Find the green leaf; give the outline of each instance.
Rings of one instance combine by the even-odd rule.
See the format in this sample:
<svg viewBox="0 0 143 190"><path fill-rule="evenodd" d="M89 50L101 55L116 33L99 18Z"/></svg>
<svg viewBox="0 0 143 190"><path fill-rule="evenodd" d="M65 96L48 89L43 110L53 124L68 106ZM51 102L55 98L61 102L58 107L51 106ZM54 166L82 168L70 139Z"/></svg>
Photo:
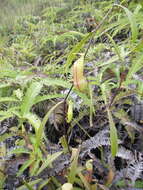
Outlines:
<svg viewBox="0 0 143 190"><path fill-rule="evenodd" d="M5 171L5 161L1 161L0 159L0 189L2 190L4 186L6 178Z"/></svg>
<svg viewBox="0 0 143 190"><path fill-rule="evenodd" d="M66 88L70 88L71 84L68 82L62 79L49 78L45 78L47 79L42 80L43 84L49 86L60 86Z"/></svg>
<svg viewBox="0 0 143 190"><path fill-rule="evenodd" d="M38 190L42 190L44 186L46 186L51 180L51 178L48 179L42 182L41 183L38 189Z"/></svg>
<svg viewBox="0 0 143 190"><path fill-rule="evenodd" d="M20 176L24 171L26 169L35 161L33 160L29 159L31 160L27 160L22 166L19 170L17 174L17 176Z"/></svg>
<svg viewBox="0 0 143 190"><path fill-rule="evenodd" d="M58 98L63 98L66 96L63 94L52 94L50 95L37 96L35 99L34 105L35 104L46 100Z"/></svg>
<svg viewBox="0 0 143 190"><path fill-rule="evenodd" d="M116 4L116 6L118 6L122 8L125 12L127 16L131 26L132 38L133 42L137 39L138 35L138 30L136 21L135 17L131 11L127 8L121 5Z"/></svg>
<svg viewBox="0 0 143 190"><path fill-rule="evenodd" d="M13 97L0 97L0 103L3 102L18 102L19 100Z"/></svg>
<svg viewBox="0 0 143 190"><path fill-rule="evenodd" d="M4 116L0 117L0 122L1 122L6 119L12 117L14 115L11 113L7 113L7 115L2 115Z"/></svg>
<svg viewBox="0 0 143 190"><path fill-rule="evenodd" d="M13 78L15 78L18 74L18 72L13 70L14 69L4 69L0 70L0 78L8 77Z"/></svg>
<svg viewBox="0 0 143 190"><path fill-rule="evenodd" d="M8 155L13 154L19 154L23 153L30 154L31 153L28 149L24 148L18 148L16 149L15 149L9 152Z"/></svg>
<svg viewBox="0 0 143 190"><path fill-rule="evenodd" d="M38 144L37 145L39 145L39 142L40 144L42 138L43 138L44 133L44 129L45 125L49 118L49 117L54 110L61 104L64 102L62 101L60 102L59 102L54 106L50 109L44 117L42 121L40 126L37 131L36 138L38 140L36 140Z"/></svg>
<svg viewBox="0 0 143 190"><path fill-rule="evenodd" d="M69 31L67 32L63 33L65 34L69 34L73 36L77 36L84 37L86 35L78 31Z"/></svg>
<svg viewBox="0 0 143 190"><path fill-rule="evenodd" d="M109 120L110 128L110 135L111 149L112 156L115 157L117 152L118 152L118 141L117 130L114 123L112 115L109 109L107 109L108 116Z"/></svg>
<svg viewBox="0 0 143 190"><path fill-rule="evenodd" d="M117 152L118 152L118 139L117 132L113 119L111 112L109 109L109 108L110 107L106 106L106 108L108 116L110 129L110 134L111 150L112 156L115 157ZM105 104L105 105L108 105L107 97L109 96L109 94L107 95L107 92L109 92L109 88L110 89L107 82L103 83L101 86L102 94Z"/></svg>
<svg viewBox="0 0 143 190"><path fill-rule="evenodd" d="M36 179L38 180L34 180L28 183L27 184L31 186L35 186L34 185L39 183L43 180L41 179ZM22 186L17 188L17 190L25 190L25 186L27 185L22 185Z"/></svg>
<svg viewBox="0 0 143 190"><path fill-rule="evenodd" d="M51 155L47 155L47 158L40 168L37 173L37 175L41 173L43 170L51 165L53 161L57 159L63 152L61 151L62 152L57 152Z"/></svg>
<svg viewBox="0 0 143 190"><path fill-rule="evenodd" d="M25 114L24 117L24 118L28 120L30 124L34 127L36 132L37 132L41 124L41 121L39 117L35 114L28 112L30 113Z"/></svg>
<svg viewBox="0 0 143 190"><path fill-rule="evenodd" d="M30 112L30 110L34 103L36 97L40 92L42 88L43 84L42 86L42 83L38 82L33 82L27 90L22 102L21 109L22 116L23 116Z"/></svg>
<svg viewBox="0 0 143 190"><path fill-rule="evenodd" d="M76 175L77 173L78 163L79 151L81 150L77 149L72 162L71 165L70 171L68 177L68 182L72 184L75 182Z"/></svg>
<svg viewBox="0 0 143 190"><path fill-rule="evenodd" d="M61 144L62 145L64 154L66 154L68 151L69 150L67 140L65 136L62 136L59 141Z"/></svg>
<svg viewBox="0 0 143 190"><path fill-rule="evenodd" d="M32 188L32 186L25 181L24 183L28 190L34 190L36 188Z"/></svg>
<svg viewBox="0 0 143 190"><path fill-rule="evenodd" d="M71 65L73 61L74 60L81 49L82 47L83 49L83 47L87 41L88 40L93 36L93 33L91 32L87 34L81 41L76 44L68 55L66 65L65 66L67 70Z"/></svg>
<svg viewBox="0 0 143 190"><path fill-rule="evenodd" d="M36 159L32 165L32 171L30 171L30 176L36 175L35 174L37 171L39 167L41 160L39 158L37 161Z"/></svg>
<svg viewBox="0 0 143 190"><path fill-rule="evenodd" d="M122 63L124 61L120 53L120 51L117 45L113 39L109 34L106 34L110 40L115 50L115 51L119 58L119 61L120 59Z"/></svg>
<svg viewBox="0 0 143 190"><path fill-rule="evenodd" d="M133 51L137 52L142 51L143 47L143 39L140 39L140 40L136 46L134 47Z"/></svg>
<svg viewBox="0 0 143 190"><path fill-rule="evenodd" d="M143 69L143 63L142 65L143 57L142 55L141 57L138 58L140 59L136 59L129 68L129 69L126 79L125 83L131 80L134 74L140 70L142 67Z"/></svg>
<svg viewBox="0 0 143 190"><path fill-rule="evenodd" d="M18 113L19 115L19 112L17 111L15 111L19 109L19 107L12 107L7 110L9 111L0 111L0 122L6 119L14 116L15 115L17 115L14 113Z"/></svg>

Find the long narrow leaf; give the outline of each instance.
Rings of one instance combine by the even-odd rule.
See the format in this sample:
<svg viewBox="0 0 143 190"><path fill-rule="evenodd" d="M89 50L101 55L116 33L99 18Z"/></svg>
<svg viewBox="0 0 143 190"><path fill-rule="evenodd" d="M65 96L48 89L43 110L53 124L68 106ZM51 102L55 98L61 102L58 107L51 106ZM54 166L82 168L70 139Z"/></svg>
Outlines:
<svg viewBox="0 0 143 190"><path fill-rule="evenodd" d="M65 88L70 88L71 84L68 82L62 79L49 78L45 78L47 79L42 80L43 84L49 86L61 86Z"/></svg>
<svg viewBox="0 0 143 190"><path fill-rule="evenodd" d="M54 106L50 109L44 117L39 128L38 128L36 136L37 144L38 146L39 144L40 143L44 133L44 129L45 125L48 120L50 115L59 105L63 103L63 101L62 101L60 102L59 102Z"/></svg>
<svg viewBox="0 0 143 190"><path fill-rule="evenodd" d="M87 41L88 40L90 39L93 34L91 31L90 33L85 36L82 40L75 45L71 51L68 56L67 61L65 67L66 65L66 69L70 67L73 61L74 60L81 49L82 47L83 49L83 47Z"/></svg>
<svg viewBox="0 0 143 190"><path fill-rule="evenodd" d="M127 16L131 26L132 36L132 40L135 41L137 39L138 35L138 31L137 24L135 18L135 17L131 11L127 8L121 5L116 4L116 6L118 6L122 8L125 12Z"/></svg>
<svg viewBox="0 0 143 190"><path fill-rule="evenodd" d="M120 51L117 45L113 39L109 34L106 34L110 40L116 52L116 53L121 61L123 62L124 61L120 53Z"/></svg>
<svg viewBox="0 0 143 190"><path fill-rule="evenodd" d="M13 154L19 154L23 153L30 154L30 151L28 149L24 148L18 148L16 149L15 149L9 152L8 155Z"/></svg>
<svg viewBox="0 0 143 190"><path fill-rule="evenodd" d="M71 164L70 172L68 176L68 182L72 184L76 181L75 180L77 172L77 167L78 163L79 151L80 151L79 149L73 151L76 151L74 156L74 154L73 153L74 157L73 160Z"/></svg>
<svg viewBox="0 0 143 190"><path fill-rule="evenodd" d="M13 97L0 97L0 103L3 102L18 102L19 100Z"/></svg>
<svg viewBox="0 0 143 190"><path fill-rule="evenodd" d="M31 108L34 103L36 97L40 92L43 85L41 85L43 84L39 82L35 82L31 84L29 88L28 88L23 100L21 107L21 111L22 115L23 116L28 113L29 113L29 112Z"/></svg>
<svg viewBox="0 0 143 190"><path fill-rule="evenodd" d="M110 109L109 110L108 106L106 106L107 113L108 115L110 130L110 134L111 150L112 156L115 157L117 152L118 152L118 139L117 132L113 119ZM104 99L105 105L108 105L107 95L107 91L109 90L108 84L104 83L103 83L101 87L103 99Z"/></svg>
<svg viewBox="0 0 143 190"><path fill-rule="evenodd" d="M34 180L28 183L31 187L32 186L36 184L41 182L43 180L41 179L37 179L35 180ZM22 185L22 186L17 188L17 190L25 190L25 186L27 185Z"/></svg>
<svg viewBox="0 0 143 190"><path fill-rule="evenodd" d="M109 109L107 109L108 116L109 120L110 128L110 135L111 149L112 156L115 157L117 152L118 152L118 139L117 132L113 119L112 115Z"/></svg>
<svg viewBox="0 0 143 190"><path fill-rule="evenodd" d="M43 170L51 165L53 161L57 159L63 152L61 151L59 152L57 152L51 155L48 155L47 158L40 168L37 173L37 175L41 173Z"/></svg>
<svg viewBox="0 0 143 190"><path fill-rule="evenodd" d="M32 169L30 171L30 176L36 175L35 174L37 171L39 167L40 163L41 160L39 159L37 160L35 160L32 164Z"/></svg>
<svg viewBox="0 0 143 190"><path fill-rule="evenodd" d="M142 65L143 60L143 56L142 55L139 59L132 63L131 67L129 69L126 79L126 81L131 80L134 74L142 68L143 68L143 63Z"/></svg>
<svg viewBox="0 0 143 190"><path fill-rule="evenodd" d="M49 95L37 96L35 100L34 104L47 100L57 98L63 98L66 96L63 94L53 94Z"/></svg>
<svg viewBox="0 0 143 190"><path fill-rule="evenodd" d="M24 182L24 183L28 190L34 190L34 188L31 188L33 187L26 182Z"/></svg>
<svg viewBox="0 0 143 190"><path fill-rule="evenodd" d="M20 176L24 171L25 170L35 161L33 160L27 160L22 166L19 170L17 174L17 176Z"/></svg>
<svg viewBox="0 0 143 190"><path fill-rule="evenodd" d="M28 120L30 124L34 127L36 132L38 132L36 131L40 128L41 122L39 118L36 114L30 113L28 113L24 115L24 118Z"/></svg>

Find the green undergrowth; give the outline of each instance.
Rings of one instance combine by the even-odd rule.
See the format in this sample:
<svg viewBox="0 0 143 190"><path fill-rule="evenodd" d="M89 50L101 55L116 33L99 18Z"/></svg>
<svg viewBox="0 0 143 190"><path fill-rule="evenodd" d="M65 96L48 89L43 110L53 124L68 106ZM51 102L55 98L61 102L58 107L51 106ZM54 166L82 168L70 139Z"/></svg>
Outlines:
<svg viewBox="0 0 143 190"><path fill-rule="evenodd" d="M119 151L122 141L119 128L116 122L117 121L123 125L129 139L133 143L135 139L134 130L141 130L138 126L132 124L132 120L124 108L125 104L129 107L134 103L132 97L134 94L138 101L142 101L143 91L143 86L141 73L143 68L142 38L143 28L143 6L141 2L137 1L130 2L126 0L119 1L78 1L74 0L70 1L50 1L46 0L24 1L12 1L0 1L2 8L0 15L0 118L1 124L6 121L13 118L17 121L8 127L8 131L1 134L0 139L1 146L0 155L0 165L2 166L0 170L1 187L4 187L6 178L5 161L11 155L21 156L26 155L25 161L22 165L17 173L17 177L21 176L26 169L29 168L29 176L28 180L23 180L17 190L28 189L42 189L44 186L51 190L64 190L64 185L67 185L66 190L76 190L109 189L113 186L121 187L123 182L119 180L116 185L112 182L116 174L114 166L106 160L100 158L101 162L109 171L106 180L101 184L97 179L93 177L93 167L92 162L88 162L89 154L83 165L77 161L82 151L82 141L90 139L94 132L88 133L95 125L99 110L104 115L108 124L110 154L113 162ZM61 155L69 155L70 161L68 168L64 167L61 182L56 176L48 176L45 181L40 175L46 168L52 168L52 163L60 158ZM80 128L86 137L84 139L76 138L73 144L69 142L75 128ZM54 128L59 135L58 139L51 134L56 139L56 143L51 143L50 138L45 131L51 128ZM6 140L16 136L20 137L14 142L15 146L11 151L5 147ZM60 142L62 148L52 154L48 151L47 144L52 146ZM81 85L79 81L85 77L88 84L85 91L80 91ZM135 187L140 183L140 175L135 179L129 178L130 183ZM77 70L72 67L79 61L81 61L82 69ZM104 151L102 141L98 148L101 154L104 158ZM88 127L85 127L83 123L86 118ZM77 71L77 78L74 77ZM83 56L83 60L79 59Z"/></svg>

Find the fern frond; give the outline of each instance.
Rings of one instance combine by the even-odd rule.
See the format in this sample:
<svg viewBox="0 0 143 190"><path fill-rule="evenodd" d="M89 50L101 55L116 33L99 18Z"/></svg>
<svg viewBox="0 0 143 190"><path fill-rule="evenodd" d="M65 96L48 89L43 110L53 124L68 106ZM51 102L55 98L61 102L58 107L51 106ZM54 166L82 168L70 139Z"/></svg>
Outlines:
<svg viewBox="0 0 143 190"><path fill-rule="evenodd" d="M122 146L121 146L118 151L116 156L119 157L123 158L121 159L129 160L133 160L134 158L134 157L133 153L129 150L125 148Z"/></svg>
<svg viewBox="0 0 143 190"><path fill-rule="evenodd" d="M127 167L122 169L121 170L116 172L116 177L115 175L114 181L113 183L115 184L124 179L128 179L131 180L132 184L132 186L134 186L137 179L142 179L143 165L143 154L138 152L138 155L134 154L129 150L123 147L120 147L119 152L118 150L117 156L122 158L128 160L129 163Z"/></svg>
<svg viewBox="0 0 143 190"><path fill-rule="evenodd" d="M132 160L127 169L126 176L127 177L131 180L133 185L134 185L136 180L139 178L141 178L141 175L143 171L143 159L139 159L141 158Z"/></svg>
<svg viewBox="0 0 143 190"><path fill-rule="evenodd" d="M105 146L109 146L110 144L110 138L109 136L110 134L108 129L103 129L105 130L100 131L94 136L87 140L83 142L81 146L83 150L82 152L82 156L83 155L88 152L92 149L94 149L98 147Z"/></svg>

